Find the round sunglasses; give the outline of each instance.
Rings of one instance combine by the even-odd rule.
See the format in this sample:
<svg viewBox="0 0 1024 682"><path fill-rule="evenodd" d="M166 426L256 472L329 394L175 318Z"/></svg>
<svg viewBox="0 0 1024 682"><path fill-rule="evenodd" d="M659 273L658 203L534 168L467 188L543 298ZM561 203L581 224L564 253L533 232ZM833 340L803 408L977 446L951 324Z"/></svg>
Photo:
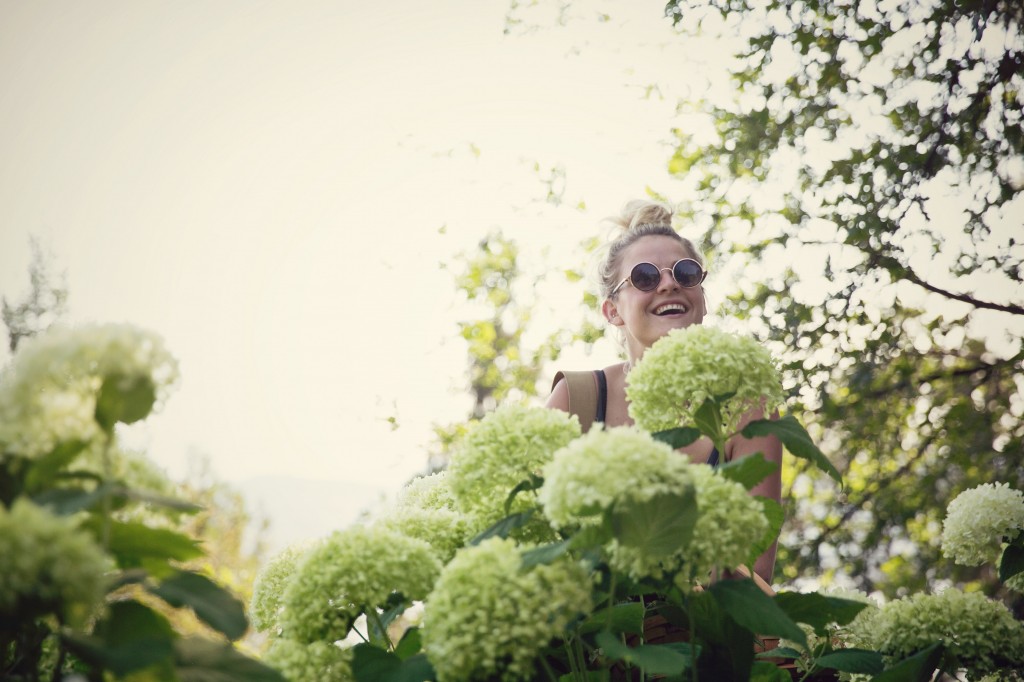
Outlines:
<svg viewBox="0 0 1024 682"><path fill-rule="evenodd" d="M688 258L678 260L671 268L659 268L650 262L642 262L635 265L631 270L629 276L623 279L610 293L609 297L614 296L621 287L627 282L640 291L649 292L657 288L660 284L662 271L669 270L677 283L684 288L692 288L702 284L707 274L696 260Z"/></svg>

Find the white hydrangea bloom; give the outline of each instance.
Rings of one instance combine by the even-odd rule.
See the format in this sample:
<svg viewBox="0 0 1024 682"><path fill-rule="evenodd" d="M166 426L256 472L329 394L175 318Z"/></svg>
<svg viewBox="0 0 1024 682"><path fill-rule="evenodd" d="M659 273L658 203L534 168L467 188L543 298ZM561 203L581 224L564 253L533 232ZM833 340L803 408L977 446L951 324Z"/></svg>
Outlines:
<svg viewBox="0 0 1024 682"><path fill-rule="evenodd" d="M79 529L72 519L55 515L24 498L17 498L9 510L0 505L0 620L24 621L26 617L56 614L73 626L81 625L101 604L105 590L105 574L113 568L113 563L88 532Z"/></svg>
<svg viewBox="0 0 1024 682"><path fill-rule="evenodd" d="M327 642L316 642L306 644L286 639L277 639L272 643L263 657L263 662L279 671L290 682L353 682L354 678L351 669L352 652Z"/></svg>
<svg viewBox="0 0 1024 682"><path fill-rule="evenodd" d="M158 335L127 324L95 324L66 328L55 327L36 337L25 341L0 377L0 452L28 457L37 456L50 451L58 443L75 439L90 440L99 434L99 427L95 419L97 394L105 379L147 380L156 394L156 406L160 405L178 378L178 366Z"/></svg>
<svg viewBox="0 0 1024 682"><path fill-rule="evenodd" d="M1014 539L1024 528L1024 493L1011 488L1005 483L987 483L960 493L948 506L942 534L942 550L944 555L961 565L971 566L994 562L998 559L1003 542Z"/></svg>
<svg viewBox="0 0 1024 682"><path fill-rule="evenodd" d="M425 603L423 630L423 647L441 682L464 682L499 679L503 681L532 679L535 657L551 640L560 637L571 620L591 610L591 584L586 569L567 558L523 571L519 550L513 541L491 537L479 545L462 549L445 568Z"/></svg>
<svg viewBox="0 0 1024 682"><path fill-rule="evenodd" d="M903 599L892 601L850 624L855 641L868 648L880 651L892 660L900 660L941 640L945 645L948 664L966 670L970 679L1002 670L1024 665L1024 624L1016 620L1006 606L979 593L967 593L952 588L935 595L919 593Z"/></svg>
<svg viewBox="0 0 1024 682"><path fill-rule="evenodd" d="M604 430L592 430L556 453L551 463L544 468L545 481L538 496L548 518L558 527L599 525L603 513L617 503L647 501L661 495L694 489L699 510L690 544L685 550L658 557L648 556L638 548L626 546L614 539L608 547L610 565L636 579L648 577L660 578L666 573L682 573L680 580L684 583L703 578L715 567L731 568L749 561L750 547L769 529L762 505L739 484L725 479L704 464L694 464L665 444L652 439L649 434L633 427L621 427Z"/></svg>
<svg viewBox="0 0 1024 682"><path fill-rule="evenodd" d="M694 415L707 399L728 394L735 394L722 405L723 433L728 436L735 432L743 415L752 408L763 406L767 414L781 404L783 397L781 380L770 353L755 340L701 325L695 325L684 329L672 330L653 344L629 374L626 388L630 415L642 429L653 432L694 424Z"/></svg>
<svg viewBox="0 0 1024 682"><path fill-rule="evenodd" d="M367 609L383 606L393 593L398 592L411 601L423 599L432 587L440 571L440 563L427 543L378 526L370 527L355 526L335 533L305 556L285 588L283 613L280 620L283 637L302 642L334 642L346 637L355 619Z"/></svg>
<svg viewBox="0 0 1024 682"><path fill-rule="evenodd" d="M256 630L262 632L280 629L279 621L283 608L283 596L288 583L295 573L298 565L307 553L312 549L312 545L303 545L290 546L277 554L261 568L254 582L250 607L251 623Z"/></svg>
<svg viewBox="0 0 1024 682"><path fill-rule="evenodd" d="M454 496L451 490L448 472L444 470L425 476L418 476L405 485L399 493L396 502L396 507L403 508L438 510L444 509L453 511L456 509Z"/></svg>
<svg viewBox="0 0 1024 682"><path fill-rule="evenodd" d="M513 488L532 474L538 474L556 451L580 435L578 419L562 411L533 407L509 405L499 408L485 417L468 433L460 449L452 456L448 471L448 481L455 498L457 509L471 519L474 531L479 532L506 516L505 501ZM520 537L536 541L553 540L546 522L541 522L527 528ZM520 494L514 500L509 513L519 513L533 507L530 494Z"/></svg>
<svg viewBox="0 0 1024 682"><path fill-rule="evenodd" d="M446 509L423 509L395 507L380 515L376 522L385 528L425 542L429 544L442 564L447 563L455 554L472 536L470 521L460 513Z"/></svg>

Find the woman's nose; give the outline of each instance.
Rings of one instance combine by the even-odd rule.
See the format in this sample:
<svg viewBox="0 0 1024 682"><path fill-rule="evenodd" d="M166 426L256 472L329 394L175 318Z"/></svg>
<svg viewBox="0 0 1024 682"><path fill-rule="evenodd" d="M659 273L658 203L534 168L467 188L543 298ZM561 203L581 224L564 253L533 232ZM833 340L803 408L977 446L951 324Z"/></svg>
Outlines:
<svg viewBox="0 0 1024 682"><path fill-rule="evenodd" d="M678 285L673 274L672 268L662 268L659 272L660 277L658 291L666 291L678 289ZM665 273L668 273L666 278Z"/></svg>

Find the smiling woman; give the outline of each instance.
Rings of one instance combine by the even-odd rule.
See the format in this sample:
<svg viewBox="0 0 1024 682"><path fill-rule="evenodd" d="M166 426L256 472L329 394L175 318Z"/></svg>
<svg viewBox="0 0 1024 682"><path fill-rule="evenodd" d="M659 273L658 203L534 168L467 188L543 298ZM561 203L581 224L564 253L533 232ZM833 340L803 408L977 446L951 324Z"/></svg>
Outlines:
<svg viewBox="0 0 1024 682"><path fill-rule="evenodd" d="M707 312L703 286L706 272L702 255L692 242L678 233L672 225L673 210L661 203L638 200L627 203L620 215L610 220L622 231L610 244L599 271L603 315L608 322L619 330L627 359L623 362L590 372L559 372L546 406L577 414L585 431L596 421L610 427L633 425L626 390L630 370L653 344L674 330L701 325ZM751 490L751 494L779 501L781 492L781 445L774 436L749 439L737 435L727 441L722 452L706 437L680 449L692 461L717 466L720 460L731 461L760 452L769 461L777 465L776 470ZM756 573L770 584L774 566L775 550L774 544L755 563ZM739 423L739 429L749 422L763 417L762 410L755 408L743 415Z"/></svg>

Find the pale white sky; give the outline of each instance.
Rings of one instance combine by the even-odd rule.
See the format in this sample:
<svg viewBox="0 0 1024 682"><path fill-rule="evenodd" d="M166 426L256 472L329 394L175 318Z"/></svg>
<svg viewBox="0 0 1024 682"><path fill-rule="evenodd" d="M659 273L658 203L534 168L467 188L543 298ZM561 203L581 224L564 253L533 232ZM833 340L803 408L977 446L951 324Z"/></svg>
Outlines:
<svg viewBox="0 0 1024 682"><path fill-rule="evenodd" d="M0 293L14 300L26 291L30 235L37 235L69 276L71 321L128 321L160 332L181 363L183 382L164 410L129 435L174 476L184 473L189 449L207 452L218 476L239 483L259 477L314 479L340 491L331 508L338 527L373 495L393 490L424 467L431 425L465 417L464 350L455 323L468 314L454 294L451 275L438 267L497 227L522 244L532 268L578 266L577 242L598 232L598 221L650 187L670 188L665 168L671 148L669 124L678 94L698 94L722 67L716 52L700 41L679 41L661 14L663 3L622 0L589 4L564 27L539 13L527 16L548 26L504 36L507 3L502 0L370 3L351 1L4 2L0 8ZM565 206L545 204L542 178L557 164L566 170ZM567 287L543 301L551 320L575 314L580 291ZM646 85L670 80L680 91L644 98ZM616 353L611 343L597 350L602 363Z"/></svg>

